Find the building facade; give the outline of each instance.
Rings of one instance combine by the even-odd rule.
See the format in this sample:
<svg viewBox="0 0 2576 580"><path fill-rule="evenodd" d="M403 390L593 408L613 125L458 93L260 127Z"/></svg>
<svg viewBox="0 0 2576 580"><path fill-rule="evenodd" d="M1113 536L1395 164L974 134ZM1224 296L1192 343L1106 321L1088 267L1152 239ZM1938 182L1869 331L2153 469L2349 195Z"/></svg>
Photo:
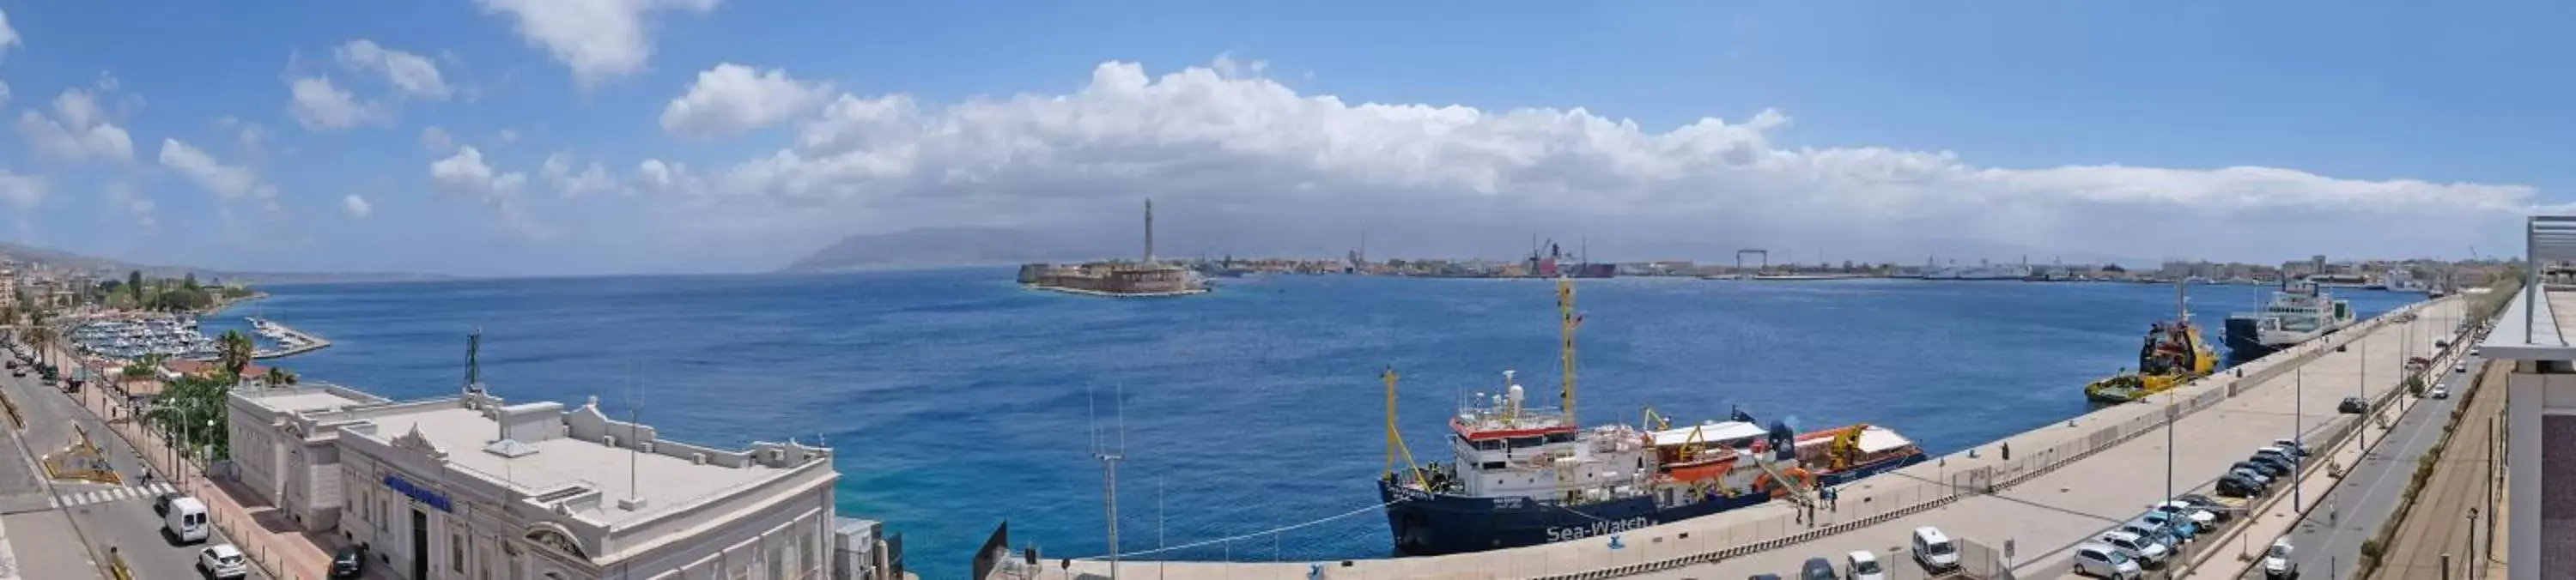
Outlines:
<svg viewBox="0 0 2576 580"><path fill-rule="evenodd" d="M475 385L456 396L397 403L337 388L239 390L232 395L231 417L242 481L313 529L368 546L370 563L386 577L410 579L784 579L869 577L864 565L853 577L833 573L839 529L832 490L838 478L828 449L794 443L755 443L745 450L720 450L660 439L652 427L609 418L593 400L572 410L553 402L510 404Z"/></svg>

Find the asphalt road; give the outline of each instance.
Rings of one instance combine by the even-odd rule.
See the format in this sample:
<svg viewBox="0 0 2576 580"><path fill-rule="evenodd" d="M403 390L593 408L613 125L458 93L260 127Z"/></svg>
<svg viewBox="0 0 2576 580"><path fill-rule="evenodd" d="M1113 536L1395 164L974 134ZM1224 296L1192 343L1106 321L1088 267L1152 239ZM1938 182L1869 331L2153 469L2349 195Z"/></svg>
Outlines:
<svg viewBox="0 0 2576 580"><path fill-rule="evenodd" d="M76 482L49 482L50 508L57 511L78 534L87 550L81 556L103 562L113 547L140 578L200 578L195 566L198 551L204 547L230 541L218 530L203 544L180 546L162 535L161 517L151 509L153 493L168 488L168 483L144 484L140 477L148 468L136 451L60 390L40 384L35 376L20 378L0 375L0 388L6 388L24 415L28 426L20 435L31 456L25 465L41 470L34 462L41 455L59 450L75 438L74 424L91 434L91 440L107 453L111 466L126 478L126 485L110 486ZM13 542L22 536L14 519L10 520ZM6 498L7 478L0 477L0 498ZM253 566L250 577L263 580L266 576ZM29 549L18 549L22 561L29 559ZM15 467L0 464L0 469L15 471ZM148 450L157 454L167 450Z"/></svg>
<svg viewBox="0 0 2576 580"><path fill-rule="evenodd" d="M2440 440L2441 428L2450 419L2451 411L2477 382L2471 379L2485 367L2483 358L2463 357L2471 372L2460 373L2441 368L2439 385L2450 388L2452 399L2421 399L2382 436L2386 442L2374 443L2361 463L2348 469L2344 478L2321 497L2289 535L2303 578L2337 579L2350 577L2362 543L2376 533L2393 513L2418 460ZM2260 569L2248 569L2246 576L2259 579ZM2499 392L2481 396L2501 396ZM2500 379L2488 384L2501 385Z"/></svg>
<svg viewBox="0 0 2576 580"><path fill-rule="evenodd" d="M2473 563L2470 541L2474 540L2481 551L2489 542L2486 515L2492 512L2492 467L2489 446L2496 443L2494 419L2500 418L2506 402L2500 389L2473 400L2446 448L2442 450L2438 466L2403 519L2375 576L2381 578L2443 578L2442 554L2454 554L2450 578L2466 578L2469 570L2486 568L2482 563ZM2486 374L2485 386L2500 388L2508 380L2509 366L2497 365ZM2467 518L2472 509L2481 513L2476 521Z"/></svg>

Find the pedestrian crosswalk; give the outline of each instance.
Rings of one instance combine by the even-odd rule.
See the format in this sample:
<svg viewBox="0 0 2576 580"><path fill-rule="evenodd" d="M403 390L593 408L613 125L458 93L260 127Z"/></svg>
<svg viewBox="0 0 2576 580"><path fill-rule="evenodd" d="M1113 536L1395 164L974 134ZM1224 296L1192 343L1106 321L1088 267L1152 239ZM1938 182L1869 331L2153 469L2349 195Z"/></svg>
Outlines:
<svg viewBox="0 0 2576 580"><path fill-rule="evenodd" d="M148 498L174 491L174 487L166 482L157 482L149 484L118 487L108 489L78 492L66 492L57 494L55 500L58 506L64 508L133 499Z"/></svg>

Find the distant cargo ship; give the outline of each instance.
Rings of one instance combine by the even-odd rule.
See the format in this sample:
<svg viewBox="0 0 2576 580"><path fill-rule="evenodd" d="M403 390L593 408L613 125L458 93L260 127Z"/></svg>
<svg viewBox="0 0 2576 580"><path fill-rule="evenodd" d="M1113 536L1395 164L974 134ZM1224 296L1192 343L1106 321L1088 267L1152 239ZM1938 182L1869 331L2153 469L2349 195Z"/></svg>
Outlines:
<svg viewBox="0 0 2576 580"><path fill-rule="evenodd" d="M1580 428L1574 414L1574 332L1581 318L1573 312L1573 284L1561 277L1557 284L1564 329L1562 408L1533 407L1508 370L1500 394L1479 395L1448 420L1454 460L1417 466L1395 428L1395 373L1386 372L1388 467L1377 483L1397 552L1407 555L1435 555L1520 547L1610 534L1756 505L1779 498L1808 503L1819 486L1834 486L1926 460L1918 445L1887 428L1862 424L1800 434L1777 420L1766 429L1740 410L1728 421L1676 427L1647 411L1648 425Z"/></svg>

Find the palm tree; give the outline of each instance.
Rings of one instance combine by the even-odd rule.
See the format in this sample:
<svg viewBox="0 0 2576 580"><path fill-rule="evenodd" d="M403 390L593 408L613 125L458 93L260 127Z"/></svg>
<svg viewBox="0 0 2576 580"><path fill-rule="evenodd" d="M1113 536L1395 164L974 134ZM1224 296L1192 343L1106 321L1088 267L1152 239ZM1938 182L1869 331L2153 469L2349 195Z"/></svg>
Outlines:
<svg viewBox="0 0 2576 580"><path fill-rule="evenodd" d="M298 378L292 371L278 367L269 367L263 376L263 381L271 388L281 388L297 384Z"/></svg>
<svg viewBox="0 0 2576 580"><path fill-rule="evenodd" d="M218 359L223 368L236 383L242 378L242 374L253 358L254 346L248 336L236 330L228 330L218 340Z"/></svg>

